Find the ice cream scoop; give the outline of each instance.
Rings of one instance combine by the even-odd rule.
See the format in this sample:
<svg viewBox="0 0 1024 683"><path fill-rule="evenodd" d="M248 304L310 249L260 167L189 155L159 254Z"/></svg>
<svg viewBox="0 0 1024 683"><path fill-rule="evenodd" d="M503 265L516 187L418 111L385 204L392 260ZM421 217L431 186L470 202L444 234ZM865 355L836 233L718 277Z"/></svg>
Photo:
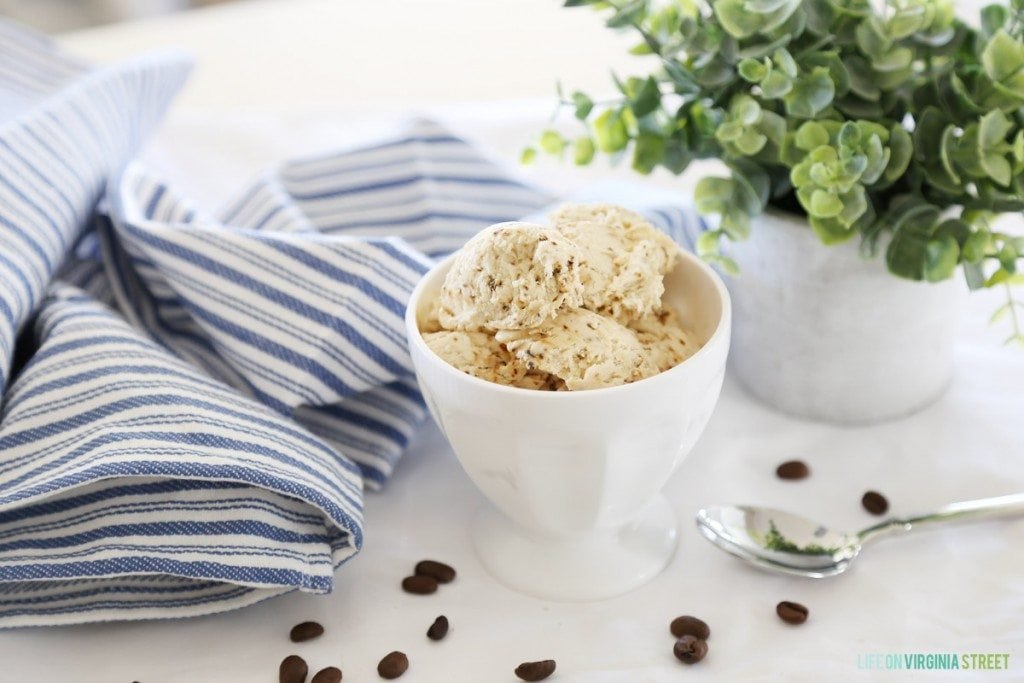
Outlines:
<svg viewBox="0 0 1024 683"><path fill-rule="evenodd" d="M552 213L549 225L521 222L502 223L483 230L455 254L427 319L420 322L429 347L448 363L470 375L508 386L545 390L590 390L632 383L670 369L695 353L701 344L685 328L682 315L664 303L665 277L678 261L678 246L639 214L611 204L569 204Z"/></svg>
<svg viewBox="0 0 1024 683"><path fill-rule="evenodd" d="M551 228L530 223L510 222L491 226L472 238L460 251L445 279L438 300L438 318L442 327L451 330L487 330L532 328L555 317L562 309L583 305L583 292L575 246L570 240Z"/></svg>

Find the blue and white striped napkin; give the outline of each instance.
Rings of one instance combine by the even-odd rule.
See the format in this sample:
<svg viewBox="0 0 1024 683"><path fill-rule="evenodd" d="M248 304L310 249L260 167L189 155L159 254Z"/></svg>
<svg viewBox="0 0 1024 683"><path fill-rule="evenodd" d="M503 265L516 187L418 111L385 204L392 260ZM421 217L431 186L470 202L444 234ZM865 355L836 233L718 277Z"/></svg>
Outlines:
<svg viewBox="0 0 1024 683"><path fill-rule="evenodd" d="M196 615L235 608L292 590L329 592L335 570L362 546L362 489L383 486L424 414L404 340L403 314L410 290L432 261L489 224L537 212L553 198L510 177L465 142L430 122L414 122L403 136L357 150L284 164L242 195L222 217L206 215L131 159L188 75L188 61L177 55L148 56L113 68L95 69L61 53L46 39L0 21L0 627ZM684 230L693 216L681 209L654 215L672 233Z"/></svg>

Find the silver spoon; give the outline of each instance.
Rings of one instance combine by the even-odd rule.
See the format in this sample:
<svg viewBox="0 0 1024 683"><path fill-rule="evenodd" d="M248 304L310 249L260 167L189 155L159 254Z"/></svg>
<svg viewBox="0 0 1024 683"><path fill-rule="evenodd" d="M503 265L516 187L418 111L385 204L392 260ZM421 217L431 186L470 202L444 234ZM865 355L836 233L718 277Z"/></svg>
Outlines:
<svg viewBox="0 0 1024 683"><path fill-rule="evenodd" d="M1024 493L949 504L929 514L889 519L855 533L832 530L816 522L794 514L773 509L750 506L717 506L700 510L695 518L699 531L716 546L754 565L767 570L814 578L830 577L844 572L859 554L864 544L875 539L945 522L974 520L1024 514Z"/></svg>

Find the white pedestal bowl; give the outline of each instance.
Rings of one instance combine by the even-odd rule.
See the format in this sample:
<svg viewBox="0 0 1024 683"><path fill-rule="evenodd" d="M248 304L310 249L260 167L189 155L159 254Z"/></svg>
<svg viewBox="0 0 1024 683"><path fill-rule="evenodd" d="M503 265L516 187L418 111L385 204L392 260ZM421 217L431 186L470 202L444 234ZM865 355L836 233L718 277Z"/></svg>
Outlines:
<svg viewBox="0 0 1024 683"><path fill-rule="evenodd" d="M413 291L406 317L412 359L430 412L446 436L466 473L494 506L483 510L473 524L473 543L483 564L499 581L521 592L554 600L596 600L624 593L655 577L670 562L676 546L677 519L659 491L699 438L716 404L723 379L730 336L730 302L726 288L717 275L695 256L681 250L677 267L667 276L664 302L678 312L703 346L694 356L670 370L632 384L579 392L549 392L508 387L475 378L449 365L428 348L419 332L451 263L451 257L434 267Z"/></svg>

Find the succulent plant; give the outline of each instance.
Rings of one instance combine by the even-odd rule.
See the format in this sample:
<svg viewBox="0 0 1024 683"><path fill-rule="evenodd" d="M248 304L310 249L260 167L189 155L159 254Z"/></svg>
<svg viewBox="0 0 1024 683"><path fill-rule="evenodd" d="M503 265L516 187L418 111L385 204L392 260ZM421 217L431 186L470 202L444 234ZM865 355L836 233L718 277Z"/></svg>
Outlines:
<svg viewBox="0 0 1024 683"><path fill-rule="evenodd" d="M729 168L729 176L703 178L694 189L698 211L719 218L697 243L701 255L732 273L738 268L721 250L721 238L742 239L749 234L752 219L768 207L805 214L811 227L826 246L860 236L863 254L870 256L884 248L887 267L895 276L936 282L953 276L961 267L970 288L1005 286L1009 300L995 315L1011 320L1011 340L1024 344L1024 304L1014 299L1011 285L1024 283L1024 237L998 230L994 220L1002 213L1024 211L1024 0L984 7L976 28L956 18L949 0L748 0L566 0L565 6L587 5L610 12L608 27L634 29L642 39L632 52L656 56L658 66L646 75L614 80L621 96L598 105L582 91L559 98L584 125L584 133L572 142L554 128L541 134L540 148L559 155L572 148L576 164L589 164L598 153L630 158L635 171L646 174L660 166L678 175L695 159L718 158Z"/></svg>

